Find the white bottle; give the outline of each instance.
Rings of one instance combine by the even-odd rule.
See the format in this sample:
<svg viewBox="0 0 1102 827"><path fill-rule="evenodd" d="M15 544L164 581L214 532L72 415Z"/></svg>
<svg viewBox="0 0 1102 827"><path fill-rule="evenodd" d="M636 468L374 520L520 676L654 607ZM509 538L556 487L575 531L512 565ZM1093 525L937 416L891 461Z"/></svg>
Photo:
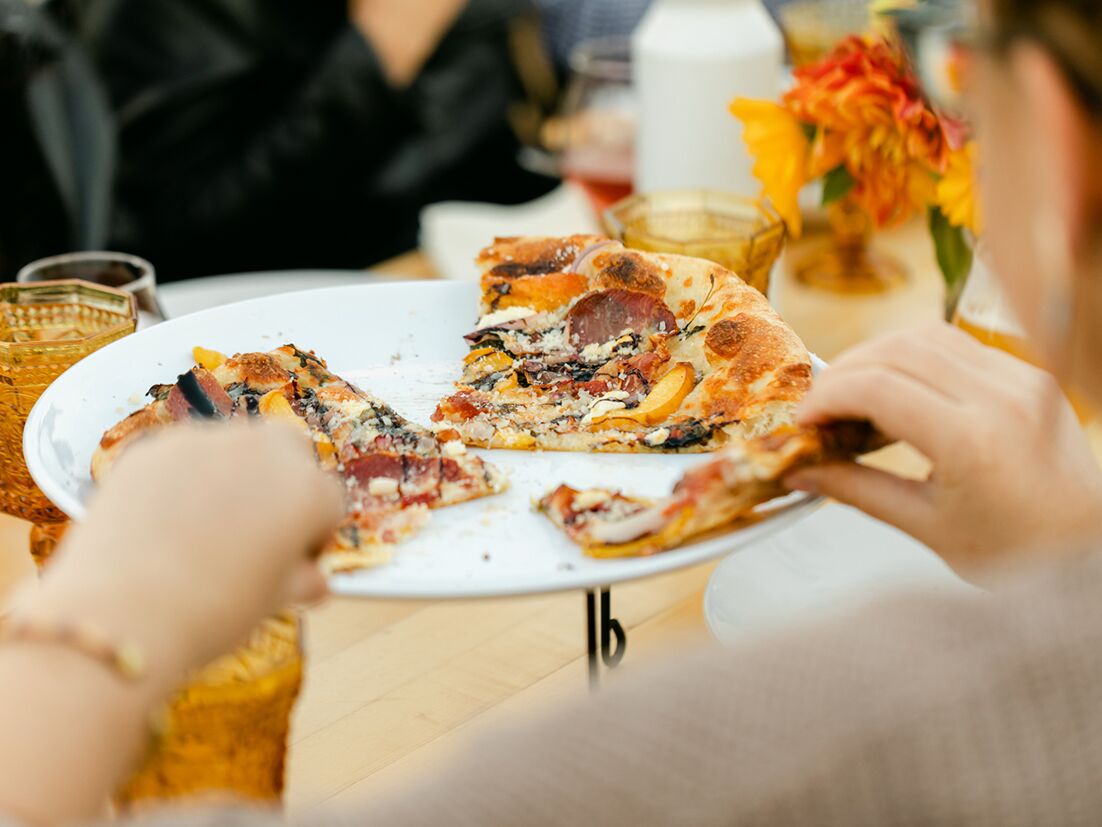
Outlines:
<svg viewBox="0 0 1102 827"><path fill-rule="evenodd" d="M751 173L752 162L743 143L741 124L727 111L731 101L739 96L777 100L781 88L784 45L781 33L760 0L656 0L632 37L633 69L640 107L635 180L636 192L703 187L756 197L761 187Z"/></svg>

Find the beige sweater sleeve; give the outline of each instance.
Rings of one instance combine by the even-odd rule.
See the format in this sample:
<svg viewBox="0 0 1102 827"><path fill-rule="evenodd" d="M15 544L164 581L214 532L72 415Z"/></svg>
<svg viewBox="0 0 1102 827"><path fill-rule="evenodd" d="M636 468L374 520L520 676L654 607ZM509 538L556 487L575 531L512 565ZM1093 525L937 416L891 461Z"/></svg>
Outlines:
<svg viewBox="0 0 1102 827"><path fill-rule="evenodd" d="M582 825L690 824L695 825L868 825L1097 825L1102 819L1102 566L1086 561L1036 576L993 597L932 595L898 598L853 615L730 653L714 649L675 661L521 729L482 736L454 768L353 812L317 814L302 825Z"/></svg>

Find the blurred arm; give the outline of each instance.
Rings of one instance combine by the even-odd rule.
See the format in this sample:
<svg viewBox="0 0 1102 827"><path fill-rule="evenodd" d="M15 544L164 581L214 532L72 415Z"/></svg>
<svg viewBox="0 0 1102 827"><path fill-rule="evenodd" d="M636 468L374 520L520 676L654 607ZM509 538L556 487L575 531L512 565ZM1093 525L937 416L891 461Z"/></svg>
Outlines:
<svg viewBox="0 0 1102 827"><path fill-rule="evenodd" d="M101 815L109 795L131 769L149 732L150 712L177 687L185 674L230 649L264 618L290 604L319 597L326 587L316 564L307 557L334 528L343 510L340 486L318 468L306 440L289 429L240 425L203 428L179 427L131 446L93 497L86 520L73 526L38 587L16 602L11 616L40 628L86 628L116 647L136 645L147 664L144 674L129 679L87 652L51 638L31 641L0 638L0 815L38 826L68 823Z"/></svg>
<svg viewBox="0 0 1102 827"><path fill-rule="evenodd" d="M146 677L132 683L87 655L57 644L0 642L0 813L33 825L54 825L103 815L108 793L134 765L151 732L149 726L155 706L172 691L186 666L179 640L162 623L145 623L130 614L126 595L113 588L100 591L95 581L78 584L66 577L50 581L21 610L20 615L91 624L118 641L135 642L146 652L155 654Z"/></svg>

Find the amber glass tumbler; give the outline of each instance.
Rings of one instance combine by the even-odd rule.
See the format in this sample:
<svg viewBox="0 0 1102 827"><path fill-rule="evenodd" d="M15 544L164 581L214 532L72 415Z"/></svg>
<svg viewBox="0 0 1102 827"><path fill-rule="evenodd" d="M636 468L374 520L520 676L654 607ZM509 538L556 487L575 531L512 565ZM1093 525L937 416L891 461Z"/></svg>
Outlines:
<svg viewBox="0 0 1102 827"><path fill-rule="evenodd" d="M770 273L784 246L786 231L783 221L768 202L710 190L686 190L633 195L608 208L604 216L606 232L629 247L652 252L674 253L712 260L737 274L746 282L764 294L768 292Z"/></svg>

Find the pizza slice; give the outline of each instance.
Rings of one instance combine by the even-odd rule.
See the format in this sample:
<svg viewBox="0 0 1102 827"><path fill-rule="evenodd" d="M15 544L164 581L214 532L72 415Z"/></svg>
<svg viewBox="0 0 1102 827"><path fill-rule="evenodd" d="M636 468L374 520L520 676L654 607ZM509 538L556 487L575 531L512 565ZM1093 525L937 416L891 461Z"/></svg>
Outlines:
<svg viewBox="0 0 1102 827"><path fill-rule="evenodd" d="M701 535L749 516L757 506L788 493L782 479L797 468L847 459L884 447L885 441L866 423L840 423L817 429L787 429L757 439L729 446L711 459L689 470L678 482L669 498L656 501L626 495L616 490L595 489L580 491L563 484L544 497L537 507L590 556L601 558L644 556L673 549Z"/></svg>
<svg viewBox="0 0 1102 827"><path fill-rule="evenodd" d="M500 239L481 253L481 318L466 339L469 348L455 392L440 402L432 418L437 432L458 435L466 444L486 447L580 451L660 452L700 452L718 449L730 438L751 438L791 424L795 408L811 383L811 363L808 351L757 290L715 263L700 259L640 252L596 235L571 237Z"/></svg>
<svg viewBox="0 0 1102 827"><path fill-rule="evenodd" d="M318 463L342 477L346 490L346 517L323 554L322 563L329 572L357 570L385 562L394 546L423 527L431 510L503 491L506 479L495 467L468 453L461 441L436 438L430 431L403 418L388 405L330 372L324 362L313 354L288 344L269 353L246 353L227 358L215 352L196 348L197 366L173 384L151 388L152 402L106 432L92 460L93 479L101 479L126 446L151 430L198 417L228 419L253 416L284 420L313 441Z"/></svg>

